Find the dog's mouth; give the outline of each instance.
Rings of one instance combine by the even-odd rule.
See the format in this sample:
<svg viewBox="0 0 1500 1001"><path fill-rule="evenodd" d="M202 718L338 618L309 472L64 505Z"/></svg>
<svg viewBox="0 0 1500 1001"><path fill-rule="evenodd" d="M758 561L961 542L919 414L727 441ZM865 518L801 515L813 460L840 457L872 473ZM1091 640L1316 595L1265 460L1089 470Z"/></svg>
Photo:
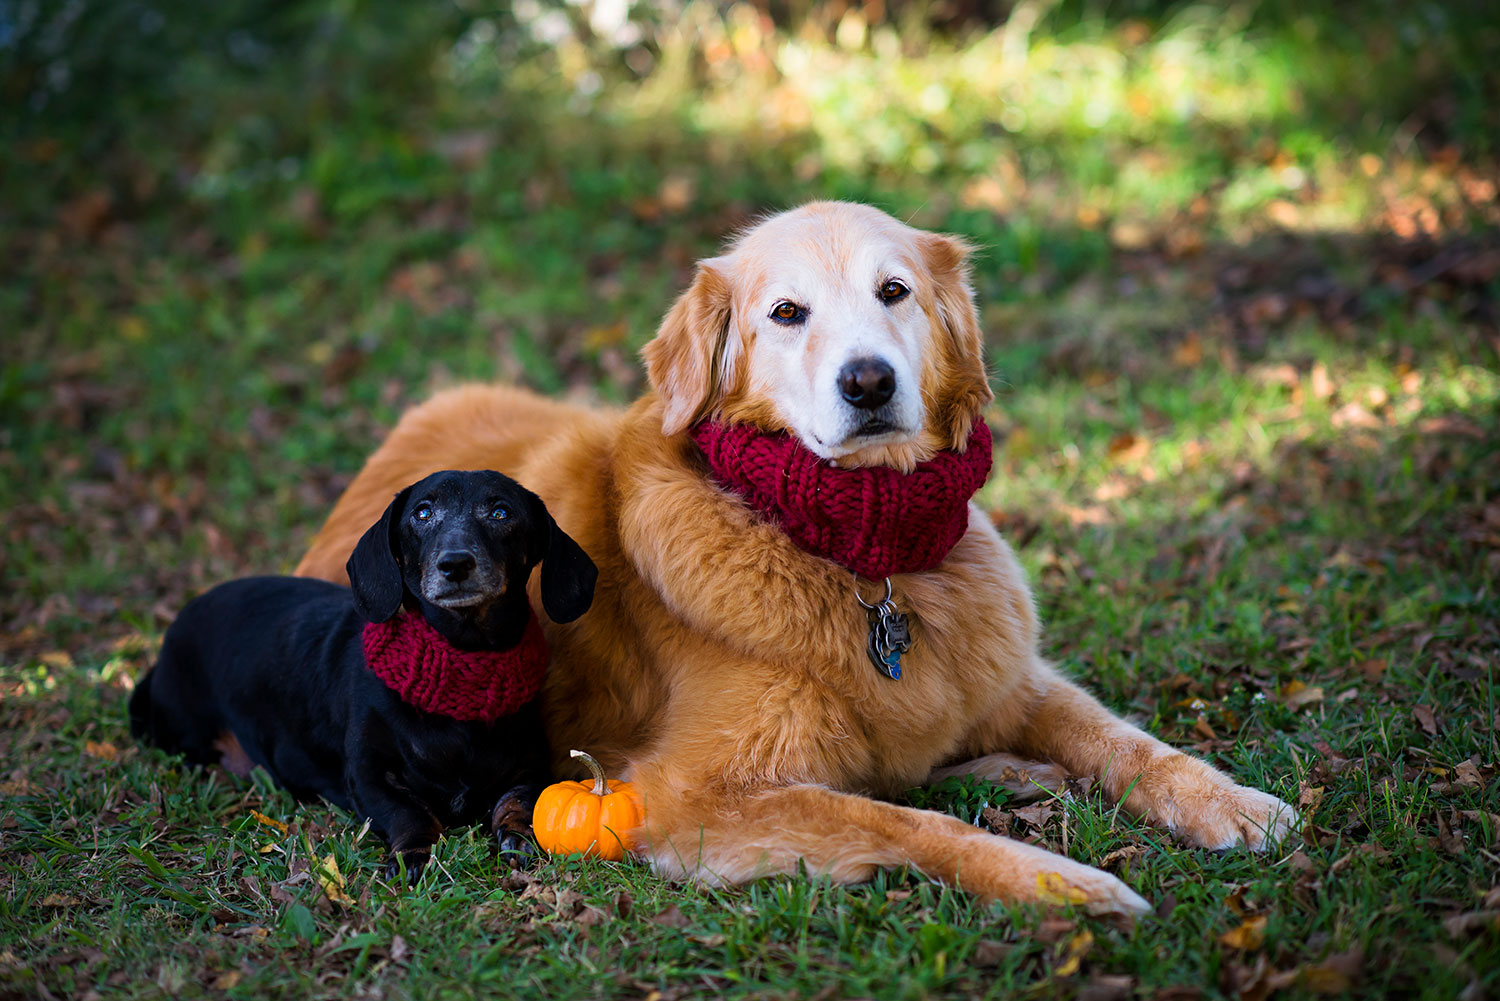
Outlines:
<svg viewBox="0 0 1500 1001"><path fill-rule="evenodd" d="M863 423L854 430L850 436L851 439L865 439L894 434L905 433L903 429L886 420L878 418L871 418Z"/></svg>
<svg viewBox="0 0 1500 1001"><path fill-rule="evenodd" d="M433 604L449 610L469 608L489 601L493 596L487 593L473 592L461 592L439 595L428 595L428 601Z"/></svg>
<svg viewBox="0 0 1500 1001"><path fill-rule="evenodd" d="M504 583L488 582L478 582L481 586L471 583L457 584L440 581L428 583L423 589L423 596L426 601L435 606L450 610L464 610L487 604L503 596L507 589Z"/></svg>

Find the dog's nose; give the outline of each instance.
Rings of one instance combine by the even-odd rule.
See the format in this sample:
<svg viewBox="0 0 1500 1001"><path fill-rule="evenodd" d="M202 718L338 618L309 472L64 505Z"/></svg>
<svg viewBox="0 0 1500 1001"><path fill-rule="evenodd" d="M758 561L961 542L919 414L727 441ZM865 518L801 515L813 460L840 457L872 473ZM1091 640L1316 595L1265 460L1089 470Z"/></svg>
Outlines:
<svg viewBox="0 0 1500 1001"><path fill-rule="evenodd" d="M466 580L474 570L477 564L474 554L468 551L456 550L449 550L439 554L436 561L436 566L445 579L456 583Z"/></svg>
<svg viewBox="0 0 1500 1001"><path fill-rule="evenodd" d="M837 380L839 389L844 399L854 407L862 409L875 409L887 403L895 393L896 378L892 367L881 358L861 358L849 362L840 369Z"/></svg>

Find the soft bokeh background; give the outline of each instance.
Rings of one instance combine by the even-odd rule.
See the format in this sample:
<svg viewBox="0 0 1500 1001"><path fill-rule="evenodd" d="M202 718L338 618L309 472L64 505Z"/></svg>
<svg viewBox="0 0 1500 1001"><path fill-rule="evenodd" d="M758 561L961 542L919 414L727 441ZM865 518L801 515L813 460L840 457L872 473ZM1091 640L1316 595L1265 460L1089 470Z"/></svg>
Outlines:
<svg viewBox="0 0 1500 1001"><path fill-rule="evenodd" d="M4 990L343 990L318 979L331 969L370 994L440 982L559 991L604 948L632 973L597 994L704 989L811 993L835 975L846 994L1092 988L1096 997L1325 993L1354 985L1372 995L1499 990L1495 668L1500 642L1500 11L1493 3L1091 2L774 3L337 0L0 0L0 714L2 718L0 982ZM1053 814L1015 815L991 789L920 800L1124 873L1172 915L1132 937L983 908L903 880L823 898L794 881L720 899L584 868L589 880L687 911L607 941L576 899L556 924L461 877L467 864L493 878L481 845L452 838L456 881L404 910L372 882L373 852L325 810L303 855L333 850L376 904L345 912L281 854L258 854L268 829L246 811L302 817L282 795L193 778L130 746L119 704L181 602L222 578L289 569L350 475L403 408L455 380L501 378L597 403L627 402L644 386L637 353L699 259L756 216L816 197L854 198L970 240L995 387L996 475L981 498L1035 577L1052 657L1158 732L1313 810L1305 849L1273 869L1169 849L1080 790ZM531 928L508 952L466 965L451 953L475 923L491 937ZM442 917L436 903L458 895L481 917Z"/></svg>

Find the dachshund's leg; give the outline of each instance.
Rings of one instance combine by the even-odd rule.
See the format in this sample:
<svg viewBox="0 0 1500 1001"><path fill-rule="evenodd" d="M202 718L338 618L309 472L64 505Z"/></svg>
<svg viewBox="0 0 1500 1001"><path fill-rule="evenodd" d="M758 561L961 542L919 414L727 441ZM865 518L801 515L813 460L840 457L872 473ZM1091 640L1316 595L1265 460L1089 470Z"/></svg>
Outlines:
<svg viewBox="0 0 1500 1001"><path fill-rule="evenodd" d="M396 781L399 767L389 767L378 759L368 756L350 762L347 775L355 812L370 819L373 828L386 840L389 851L383 876L389 881L397 880L404 864L408 883L415 885L431 855L431 850L444 827L434 814Z"/></svg>
<svg viewBox="0 0 1500 1001"><path fill-rule="evenodd" d="M502 795L494 805L489 822L489 831L494 838L503 859L513 866L522 868L529 867L536 858L536 847L532 823L536 802L543 788L540 783L527 783L513 787Z"/></svg>

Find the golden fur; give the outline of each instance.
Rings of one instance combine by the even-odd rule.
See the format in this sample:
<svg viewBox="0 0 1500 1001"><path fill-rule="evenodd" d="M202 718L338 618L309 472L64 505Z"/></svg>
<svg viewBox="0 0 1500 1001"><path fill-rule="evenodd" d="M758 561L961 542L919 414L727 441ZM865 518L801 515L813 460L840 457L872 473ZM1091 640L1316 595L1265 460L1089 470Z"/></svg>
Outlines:
<svg viewBox="0 0 1500 1001"><path fill-rule="evenodd" d="M1141 911L1147 903L1109 874L945 817L880 801L957 762L980 774L1015 763L1007 751L1095 777L1126 809L1169 827L1191 845L1263 847L1289 830L1296 812L1272 796L1249 789L1115 717L1037 655L1038 623L1028 584L1010 548L972 504L968 532L936 571L892 577L896 603L913 618L914 644L895 683L877 673L865 657L867 619L853 597L849 572L806 553L714 483L683 429L707 414L796 431L797 416L779 395L770 330L758 322L779 260L794 259L810 296L836 304L818 313L820 323L859 313L861 299L832 294L864 279L851 271L868 241L886 241L912 291L913 308L888 336L919 358L923 425L907 437L844 450L840 464L884 463L905 469L943 447L960 446L989 396L961 242L913 230L866 206L818 202L760 224L722 257L704 263L645 351L652 390L625 412L581 409L510 388L470 385L443 392L407 413L344 493L297 572L340 582L353 544L399 488L439 468L495 468L527 484L598 564L599 578L592 611L569 626L545 623L553 660L544 698L557 767L568 772L567 750L580 747L642 786L649 816L638 849L664 873L729 883L805 865L845 882L866 879L875 867L905 865L990 898L1083 900L1094 911ZM806 353L816 352L825 327L808 327Z"/></svg>

